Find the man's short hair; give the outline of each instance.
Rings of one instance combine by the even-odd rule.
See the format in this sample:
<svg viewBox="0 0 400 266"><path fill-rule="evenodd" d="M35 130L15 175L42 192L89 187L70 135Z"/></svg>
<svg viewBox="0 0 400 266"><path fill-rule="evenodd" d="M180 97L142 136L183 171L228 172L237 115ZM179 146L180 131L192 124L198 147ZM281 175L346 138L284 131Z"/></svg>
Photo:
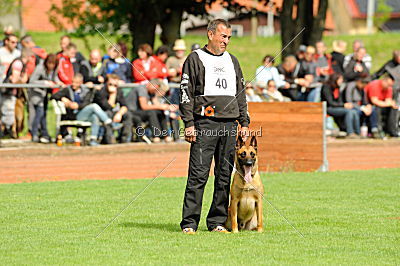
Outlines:
<svg viewBox="0 0 400 266"><path fill-rule="evenodd" d="M394 59L400 56L400 50L394 50L393 53L393 59Z"/></svg>
<svg viewBox="0 0 400 266"><path fill-rule="evenodd" d="M388 80L389 79L393 81L395 80L393 76L388 73L386 73L380 78L383 79Z"/></svg>
<svg viewBox="0 0 400 266"><path fill-rule="evenodd" d="M4 43L6 41L8 41L12 38L11 37L19 38L14 34L13 33L6 35L4 39Z"/></svg>
<svg viewBox="0 0 400 266"><path fill-rule="evenodd" d="M21 42L32 42L33 40L31 35L27 34L28 35L24 35L21 39Z"/></svg>
<svg viewBox="0 0 400 266"><path fill-rule="evenodd" d="M168 46L164 45L160 46L156 51L156 55L164 54L167 53L167 54L169 53L169 49Z"/></svg>
<svg viewBox="0 0 400 266"><path fill-rule="evenodd" d="M66 38L70 40L71 40L71 37L68 35L64 35L60 37L60 40L64 40L62 39Z"/></svg>
<svg viewBox="0 0 400 266"><path fill-rule="evenodd" d="M75 49L77 49L77 46L73 43L69 43L66 48L66 50Z"/></svg>
<svg viewBox="0 0 400 266"><path fill-rule="evenodd" d="M73 78L76 79L76 78L82 80L83 82L83 75L79 73L76 73Z"/></svg>
<svg viewBox="0 0 400 266"><path fill-rule="evenodd" d="M231 26L228 21L227 21L223 19L217 19L210 21L207 27L207 31L212 31L214 33L216 32L217 26L221 24L225 26L227 28L231 28Z"/></svg>
<svg viewBox="0 0 400 266"><path fill-rule="evenodd" d="M115 80L116 78L116 80L120 80L120 77L116 74L108 74L107 73L106 78L107 81L111 79Z"/></svg>

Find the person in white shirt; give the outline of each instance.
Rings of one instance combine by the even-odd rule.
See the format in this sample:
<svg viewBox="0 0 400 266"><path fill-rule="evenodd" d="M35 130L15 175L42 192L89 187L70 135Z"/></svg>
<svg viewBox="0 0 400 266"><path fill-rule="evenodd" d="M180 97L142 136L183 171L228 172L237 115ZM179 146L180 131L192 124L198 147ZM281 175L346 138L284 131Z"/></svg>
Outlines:
<svg viewBox="0 0 400 266"><path fill-rule="evenodd" d="M257 68L256 73L256 82L257 86L261 87L266 88L266 85L269 80L274 80L277 87L279 88L284 87L288 88L290 85L281 78L278 71L276 67L272 66L274 65L274 58L270 55L266 55L263 60L263 65Z"/></svg>
<svg viewBox="0 0 400 266"><path fill-rule="evenodd" d="M4 46L0 48L0 83L4 79L9 66L13 60L21 56L21 51L17 49L18 41L18 40L17 36L13 34L10 34L5 37L4 42Z"/></svg>

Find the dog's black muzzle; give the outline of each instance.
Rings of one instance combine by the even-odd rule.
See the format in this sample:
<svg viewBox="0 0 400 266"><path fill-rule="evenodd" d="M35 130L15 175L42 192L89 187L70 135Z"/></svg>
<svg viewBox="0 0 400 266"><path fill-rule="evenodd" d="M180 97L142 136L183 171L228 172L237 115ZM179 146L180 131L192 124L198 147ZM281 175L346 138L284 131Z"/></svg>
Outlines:
<svg viewBox="0 0 400 266"><path fill-rule="evenodd" d="M255 160L253 159L243 159L245 160L241 160L241 165L246 166L254 166Z"/></svg>

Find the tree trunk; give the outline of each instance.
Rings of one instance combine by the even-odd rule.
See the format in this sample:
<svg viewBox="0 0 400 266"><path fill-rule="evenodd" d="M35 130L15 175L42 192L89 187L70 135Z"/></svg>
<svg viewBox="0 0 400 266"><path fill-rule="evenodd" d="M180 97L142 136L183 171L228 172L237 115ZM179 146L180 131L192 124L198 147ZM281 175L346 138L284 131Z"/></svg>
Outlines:
<svg viewBox="0 0 400 266"><path fill-rule="evenodd" d="M282 6L282 10L280 15L281 29L281 35L282 49L289 43L294 36L293 34L294 32L294 23L292 17L292 13L294 2L294 0L284 0ZM294 50L292 45L289 45L286 49L282 50L282 58L283 58L290 54L295 54L295 50Z"/></svg>
<svg viewBox="0 0 400 266"><path fill-rule="evenodd" d="M132 16L129 22L129 29L131 33L132 37L132 57L137 59L137 50L139 45L146 43L153 47L155 39L155 30L157 23L157 18L153 9L147 6L143 11L144 12L139 12Z"/></svg>
<svg viewBox="0 0 400 266"><path fill-rule="evenodd" d="M312 26L313 30L310 36L309 40L309 44L311 45L315 45L315 43L321 40L325 26L326 14L328 6L328 0L320 0L319 2L318 13L314 19L313 22Z"/></svg>
<svg viewBox="0 0 400 266"><path fill-rule="evenodd" d="M173 46L175 41L175 40L180 38L180 30L182 19L183 12L183 8L177 7L173 7L175 8L167 8L162 16L162 18L160 22L160 24L162 28L162 32L160 38L160 39L164 45L167 45L171 50Z"/></svg>

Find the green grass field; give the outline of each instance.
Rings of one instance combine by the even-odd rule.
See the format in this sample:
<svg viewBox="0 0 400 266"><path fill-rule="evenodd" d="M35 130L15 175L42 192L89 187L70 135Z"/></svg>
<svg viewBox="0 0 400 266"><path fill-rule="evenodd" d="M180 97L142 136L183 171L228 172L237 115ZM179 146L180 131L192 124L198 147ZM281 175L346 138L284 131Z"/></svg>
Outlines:
<svg viewBox="0 0 400 266"><path fill-rule="evenodd" d="M190 236L181 234L179 226L185 182L185 178L158 178L99 238L94 238L101 230L133 197L149 183L150 179L136 180L82 181L9 184L0 184L0 260L2 265L25 264L157 264L162 265L185 264L224 264L228 265L293 264L360 264L375 265L400 263L399 249L400 245L400 169L381 169L370 171L344 171L325 173L291 173L262 175L267 199L284 214L305 237L299 235L264 201L265 233L249 232L225 235L206 232L205 217L211 201L213 181L211 177L204 197L203 216L198 235Z"/></svg>

